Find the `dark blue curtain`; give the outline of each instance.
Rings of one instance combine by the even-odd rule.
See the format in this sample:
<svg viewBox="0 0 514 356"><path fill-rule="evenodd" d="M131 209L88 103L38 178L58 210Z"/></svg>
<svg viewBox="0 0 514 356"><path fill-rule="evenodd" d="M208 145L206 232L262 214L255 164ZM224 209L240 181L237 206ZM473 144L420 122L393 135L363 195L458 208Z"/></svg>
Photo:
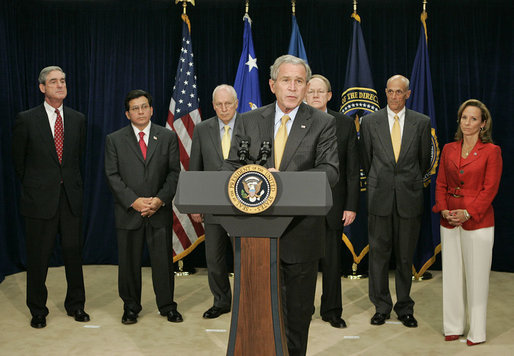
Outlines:
<svg viewBox="0 0 514 356"><path fill-rule="evenodd" d="M2 0L0 7L0 37L1 107L5 109L0 125L0 280L7 274L23 270L25 260L23 222L17 211L17 183L11 162L11 132L16 113L40 104L43 99L37 85L38 72L47 65L60 65L67 74L68 92L67 105L85 113L88 118L87 156L85 164L84 261L88 264L116 264L117 260L111 195L106 185L103 170L104 136L128 123L124 115L123 98L129 90L141 87L154 95L154 122L165 123L180 49L180 15L183 9L169 0L82 0L69 1L37 0ZM500 191L496 200L496 236L493 259L493 269L514 272L514 234L510 226L513 217L514 175L512 164L514 145L511 135L514 125L510 111L514 94L514 44L513 5L509 0L429 2L428 15L429 48L440 145L453 140L456 124L456 111L461 102L472 97L485 101L491 111L494 123L493 138L502 147L505 164ZM220 83L233 83L242 46L244 2L239 0L203 0L187 8L190 17L201 108L204 120L214 114L210 101L212 89ZM417 46L420 22L421 1L387 0L369 0L358 5L373 75L381 106L385 105L384 89L387 78L396 73L410 75ZM297 3L297 19L313 72L325 74L332 82L334 97L330 105L336 110L343 86L351 29L351 1L321 0L305 0ZM254 0L250 4L255 50L257 55L263 104L273 101L268 85L269 67L276 57L287 52L291 27L290 1ZM191 257L194 265L204 265L204 260L195 251ZM54 258L52 263L58 265L60 259Z"/></svg>

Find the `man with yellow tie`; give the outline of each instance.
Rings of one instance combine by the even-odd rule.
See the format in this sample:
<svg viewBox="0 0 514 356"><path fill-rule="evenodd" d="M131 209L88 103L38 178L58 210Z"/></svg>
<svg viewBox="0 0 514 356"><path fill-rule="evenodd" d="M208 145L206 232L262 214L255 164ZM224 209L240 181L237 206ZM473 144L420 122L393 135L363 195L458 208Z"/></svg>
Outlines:
<svg viewBox="0 0 514 356"><path fill-rule="evenodd" d="M242 119L245 135L251 137L250 155L257 158L262 141L272 141L272 155L265 165L271 171L323 171L327 173L327 177L331 186L337 183L339 172L339 165L336 136L336 127L334 117L303 103L311 73L310 67L302 59L289 55L278 57L271 67L269 85L276 98L276 102L243 114ZM302 216L295 217L279 240L280 248L280 274L281 294L289 355L305 355L307 347L308 333L312 314L319 259L324 255L325 225L325 217Z"/></svg>
<svg viewBox="0 0 514 356"><path fill-rule="evenodd" d="M212 104L217 115L195 126L192 142L189 167L189 171L218 171L229 154L232 138L241 133L239 116L236 112L238 105L237 93L231 85L222 84L215 88L212 95ZM213 306L204 313L203 317L207 319L216 318L225 313L230 312L232 299L226 260L227 245L231 242L227 233L212 215L204 216L205 224L205 248L209 285L214 298ZM202 222L202 214L192 214L193 221Z"/></svg>
<svg viewBox="0 0 514 356"><path fill-rule="evenodd" d="M397 301L394 308L399 320L407 327L417 327L417 322L413 315L414 302L410 296L412 280L411 266L419 234L423 205L423 178L430 166L431 150L431 131L430 120L427 116L405 108L405 104L411 93L408 79L400 75L396 75L388 79L386 91L388 107L363 117L360 129L361 161L367 177L369 253L369 294L371 302L375 305L376 312L371 319L371 325L383 325L388 318L393 307L388 280L388 268L392 251L394 251L396 266L395 277Z"/></svg>

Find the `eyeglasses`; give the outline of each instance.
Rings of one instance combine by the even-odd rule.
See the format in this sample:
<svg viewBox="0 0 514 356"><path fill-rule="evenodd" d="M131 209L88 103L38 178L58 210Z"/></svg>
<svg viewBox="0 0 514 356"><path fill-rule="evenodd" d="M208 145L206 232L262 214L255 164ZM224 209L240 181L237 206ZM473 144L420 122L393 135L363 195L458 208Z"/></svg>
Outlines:
<svg viewBox="0 0 514 356"><path fill-rule="evenodd" d="M145 111L149 109L150 107L150 105L148 104L144 104L140 106L134 106L130 107L130 111L135 112L139 112L141 110Z"/></svg>
<svg viewBox="0 0 514 356"><path fill-rule="evenodd" d="M228 108L232 107L235 103L236 102L223 102L225 103L217 102L219 103L215 103L214 106L218 109L223 108L221 107Z"/></svg>
<svg viewBox="0 0 514 356"><path fill-rule="evenodd" d="M329 91L325 90L308 90L307 93L307 95L312 95L316 94L319 95L323 95L327 93Z"/></svg>

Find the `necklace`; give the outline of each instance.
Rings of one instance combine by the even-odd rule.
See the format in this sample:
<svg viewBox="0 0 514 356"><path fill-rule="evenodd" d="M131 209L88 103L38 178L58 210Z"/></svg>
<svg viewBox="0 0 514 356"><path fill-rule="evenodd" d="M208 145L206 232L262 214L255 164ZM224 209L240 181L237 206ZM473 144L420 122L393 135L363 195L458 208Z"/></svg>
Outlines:
<svg viewBox="0 0 514 356"><path fill-rule="evenodd" d="M465 158L467 158L469 154L472 150L474 146L474 145L470 147L465 147L465 145L463 142L462 149L462 153L464 154Z"/></svg>

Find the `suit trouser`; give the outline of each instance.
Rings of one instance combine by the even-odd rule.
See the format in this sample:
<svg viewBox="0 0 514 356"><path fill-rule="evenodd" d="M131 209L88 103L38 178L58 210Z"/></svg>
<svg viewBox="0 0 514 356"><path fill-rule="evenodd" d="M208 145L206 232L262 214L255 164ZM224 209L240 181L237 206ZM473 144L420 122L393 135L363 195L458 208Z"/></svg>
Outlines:
<svg viewBox="0 0 514 356"><path fill-rule="evenodd" d="M342 313L342 297L341 274L340 270L342 262L341 246L342 244L342 230L337 230L331 229L327 224L325 247L325 257L320 260L322 275L322 292L320 313L322 317L331 317L333 316L340 317Z"/></svg>
<svg viewBox="0 0 514 356"><path fill-rule="evenodd" d="M467 231L460 227L449 229L441 226L442 259L443 275L443 322L445 335L463 335L466 324L465 299L467 293L467 305L470 323L467 339L473 342L482 342L486 340L486 320L489 285L489 279L492 257L492 251L494 240L494 227L485 228Z"/></svg>
<svg viewBox="0 0 514 356"><path fill-rule="evenodd" d="M228 276L227 262L226 260L227 244L231 242L230 238L225 230L218 224L205 224L205 249L208 272L208 281L210 289L214 297L213 306L224 309L230 309L232 297L230 284Z"/></svg>
<svg viewBox="0 0 514 356"><path fill-rule="evenodd" d="M305 355L307 347L308 334L314 302L317 274L317 268L320 261L316 260L311 262L290 264L280 261L280 272L281 294L282 301L284 322L285 326L288 350L290 356Z"/></svg>
<svg viewBox="0 0 514 356"><path fill-rule="evenodd" d="M389 314L392 309L392 301L389 286L388 271L391 254L394 248L396 266L395 275L395 281L397 301L393 308L399 317L413 312L414 302L410 296L412 281L412 267L413 255L416 247L419 234L421 217L403 218L397 214L396 203L391 216L377 216L369 213L368 220L369 246L369 294L371 302L375 305L376 311L383 314Z"/></svg>
<svg viewBox="0 0 514 356"><path fill-rule="evenodd" d="M48 315L46 304L48 292L45 283L47 275L49 262L56 240L56 235L60 234L60 239L67 283L67 291L64 304L66 311L71 313L78 309L83 309L85 302L85 292L82 267L82 251L81 218L73 215L64 190L61 184L58 208L55 216L49 219L41 219L25 217L26 229L27 275L27 304L32 315Z"/></svg>
<svg viewBox="0 0 514 356"><path fill-rule="evenodd" d="M177 304L173 301L174 289L174 280L172 246L172 238L171 227L154 228L147 219L146 219L139 229L133 230L117 229L118 241L119 265L118 282L119 294L124 303L124 310L129 310L135 313L139 313L142 309L141 302L141 291L142 287L141 278L141 271L142 257L144 242L146 241L150 257L153 287L156 297L156 301L159 311L164 314L172 310L176 310Z"/></svg>

